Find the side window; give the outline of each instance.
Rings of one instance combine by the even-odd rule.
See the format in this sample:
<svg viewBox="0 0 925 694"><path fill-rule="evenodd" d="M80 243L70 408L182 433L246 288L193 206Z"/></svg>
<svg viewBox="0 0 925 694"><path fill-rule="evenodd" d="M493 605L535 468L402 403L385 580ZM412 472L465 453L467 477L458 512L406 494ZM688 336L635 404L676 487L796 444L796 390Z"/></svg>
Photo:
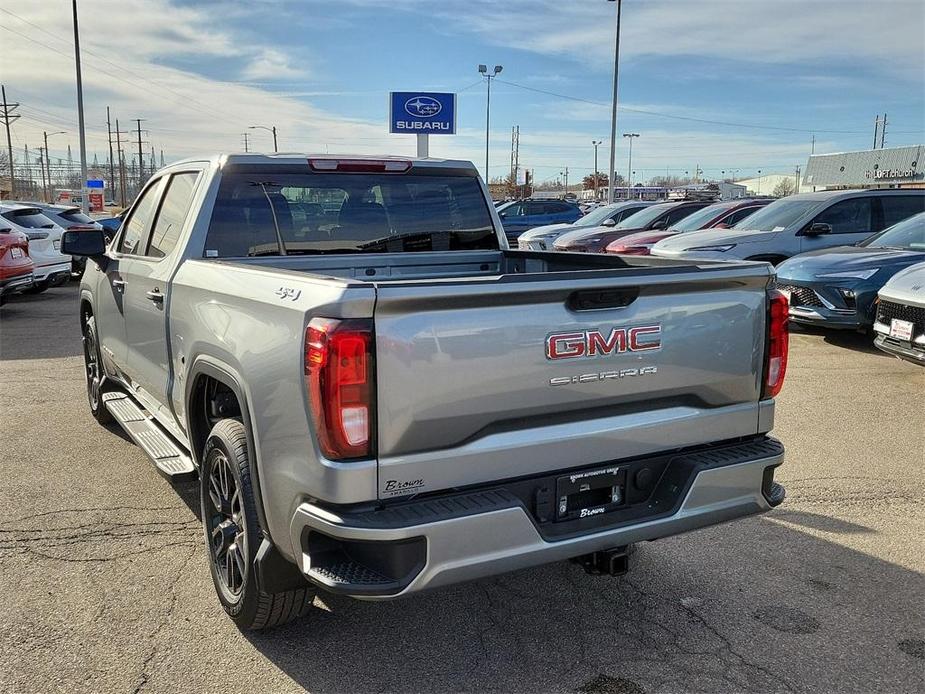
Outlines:
<svg viewBox="0 0 925 694"><path fill-rule="evenodd" d="M154 226L146 255L152 257L163 257L170 253L178 242L181 229L189 211L199 174L195 172L184 172L171 176L157 217Z"/></svg>
<svg viewBox="0 0 925 694"><path fill-rule="evenodd" d="M522 211L522 206L519 202L506 208L502 211L505 216L509 218L521 215Z"/></svg>
<svg viewBox="0 0 925 694"><path fill-rule="evenodd" d="M698 207L692 206L683 206L678 208L677 208L670 211L667 216L667 226L670 228L675 223L686 217L699 209Z"/></svg>
<svg viewBox="0 0 925 694"><path fill-rule="evenodd" d="M832 233L838 234L843 233L867 233L872 231L872 197L858 197L836 203L819 214L813 221L828 224L832 227Z"/></svg>
<svg viewBox="0 0 925 694"><path fill-rule="evenodd" d="M888 195L880 198L883 210L884 228L892 225L915 214L925 211L925 195Z"/></svg>
<svg viewBox="0 0 925 694"><path fill-rule="evenodd" d="M547 203L535 201L528 201L523 204L524 211L523 215L530 216L547 214Z"/></svg>
<svg viewBox="0 0 925 694"><path fill-rule="evenodd" d="M747 207L736 210L721 220L721 222L731 226L752 214L760 208L758 207Z"/></svg>
<svg viewBox="0 0 925 694"><path fill-rule="evenodd" d="M123 225L124 230L120 241L119 248L120 253L133 255L138 254L143 249L145 240L150 229L163 181L159 180L148 187L144 192L132 211L131 214Z"/></svg>
<svg viewBox="0 0 925 694"><path fill-rule="evenodd" d="M616 223L618 223L630 216L634 214L645 208L639 207L641 208L630 208L620 211L617 215L612 217Z"/></svg>

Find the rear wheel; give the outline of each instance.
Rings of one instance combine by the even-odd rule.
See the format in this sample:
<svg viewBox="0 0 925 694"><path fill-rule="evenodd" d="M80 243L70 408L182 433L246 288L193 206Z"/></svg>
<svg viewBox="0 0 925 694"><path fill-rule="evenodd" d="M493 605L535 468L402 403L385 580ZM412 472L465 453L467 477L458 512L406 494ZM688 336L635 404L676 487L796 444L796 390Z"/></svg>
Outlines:
<svg viewBox="0 0 925 694"><path fill-rule="evenodd" d="M102 396L105 391L105 377L102 366L94 315L87 313L84 318L83 325L83 342L85 366L85 377L88 401L92 416L101 424L106 424L112 421L112 416L103 403Z"/></svg>
<svg viewBox="0 0 925 694"><path fill-rule="evenodd" d="M243 424L235 419L223 419L216 423L207 439L200 478L202 516L212 578L219 599L225 611L240 629L260 629L279 625L302 616L311 608L314 592L308 584L297 589L273 593L264 592L257 583L254 562L262 538L250 476L246 434Z"/></svg>

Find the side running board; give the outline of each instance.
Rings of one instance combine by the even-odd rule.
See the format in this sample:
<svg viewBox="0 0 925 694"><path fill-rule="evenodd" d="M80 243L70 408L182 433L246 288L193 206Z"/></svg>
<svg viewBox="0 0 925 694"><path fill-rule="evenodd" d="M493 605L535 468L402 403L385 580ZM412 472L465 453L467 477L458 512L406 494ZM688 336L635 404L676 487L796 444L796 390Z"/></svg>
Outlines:
<svg viewBox="0 0 925 694"><path fill-rule="evenodd" d="M180 449L149 414L145 411L129 396L123 392L109 392L102 395L105 407L119 423L132 440L143 450L152 461L161 475L172 482L176 482L194 479L197 473L191 457Z"/></svg>

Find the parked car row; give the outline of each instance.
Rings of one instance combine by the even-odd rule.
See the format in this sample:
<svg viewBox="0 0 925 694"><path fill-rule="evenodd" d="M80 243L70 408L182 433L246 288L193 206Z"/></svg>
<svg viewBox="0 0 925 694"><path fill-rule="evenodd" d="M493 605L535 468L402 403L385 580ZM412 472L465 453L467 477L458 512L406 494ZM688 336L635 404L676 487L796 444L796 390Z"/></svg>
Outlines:
<svg viewBox="0 0 925 694"><path fill-rule="evenodd" d="M66 283L71 276L79 277L83 271L85 260L81 258L73 258L59 250L63 231L104 230L103 226L82 212L79 207L67 204L54 205L42 203L0 202L0 302L14 293L39 293L51 287Z"/></svg>

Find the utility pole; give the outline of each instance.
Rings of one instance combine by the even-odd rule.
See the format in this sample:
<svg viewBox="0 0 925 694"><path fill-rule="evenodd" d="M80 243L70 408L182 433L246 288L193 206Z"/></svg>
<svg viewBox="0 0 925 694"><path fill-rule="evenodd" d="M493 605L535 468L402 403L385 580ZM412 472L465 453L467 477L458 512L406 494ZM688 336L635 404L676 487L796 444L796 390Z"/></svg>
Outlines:
<svg viewBox="0 0 925 694"><path fill-rule="evenodd" d="M873 141L873 149L877 149L877 141L880 122L879 114L875 119L875 125Z"/></svg>
<svg viewBox="0 0 925 694"><path fill-rule="evenodd" d="M145 119L135 118L136 123L137 133L138 162L139 166L138 181L138 186L139 192L144 183L144 163L142 146L143 142L141 138L142 134L140 123Z"/></svg>
<svg viewBox="0 0 925 694"><path fill-rule="evenodd" d="M888 114L884 113L883 118L881 129L880 140L880 149L884 149L886 126L887 128L887 115Z"/></svg>
<svg viewBox="0 0 925 694"><path fill-rule="evenodd" d="M593 186L595 202L599 202L599 196L598 192L599 186L598 159L598 147L602 142L599 140L592 140L592 144L594 148L594 175Z"/></svg>
<svg viewBox="0 0 925 694"><path fill-rule="evenodd" d="M45 166L45 151L43 147L38 147L40 155L39 160L43 191L43 200L47 200L48 194L46 181Z"/></svg>
<svg viewBox="0 0 925 694"><path fill-rule="evenodd" d="M48 184L44 192L45 198L45 202L50 203L49 190L52 184L51 179L51 169L50 171L51 162L48 145L49 132L43 131L45 158L45 167L47 172ZM56 131L50 135L65 134L64 131Z"/></svg>
<svg viewBox="0 0 925 694"><path fill-rule="evenodd" d="M641 135L637 133L623 133L623 137L629 139L628 173L627 178L627 199L631 198L630 197L632 182L632 148L633 140Z"/></svg>
<svg viewBox="0 0 925 694"><path fill-rule="evenodd" d="M801 167L796 165L795 174L795 184L794 193L797 194L800 192L800 179Z"/></svg>
<svg viewBox="0 0 925 694"><path fill-rule="evenodd" d="M112 142L112 134L110 116L110 107L106 106L107 118L107 127L108 135L109 157L110 181L110 187L111 195L115 196L115 175Z"/></svg>
<svg viewBox="0 0 925 694"><path fill-rule="evenodd" d="M567 194L568 190L568 167L565 167L564 171L560 171L560 176L563 176L564 182L564 189Z"/></svg>
<svg viewBox="0 0 925 694"><path fill-rule="evenodd" d="M120 186L120 206L124 208L126 201L125 170L123 152L121 144L121 132L118 119L116 119L116 129L117 151L119 158L119 174Z"/></svg>
<svg viewBox="0 0 925 694"><path fill-rule="evenodd" d="M813 132L811 143L811 155L815 154L814 153L815 147L815 135Z"/></svg>
<svg viewBox="0 0 925 694"><path fill-rule="evenodd" d="M248 137L248 133L244 132L246 133L242 133L243 137L244 150L246 154L247 153L249 152Z"/></svg>
<svg viewBox="0 0 925 694"><path fill-rule="evenodd" d="M155 149L152 145L151 150L150 162L151 168L151 176L157 171L157 162Z"/></svg>
<svg viewBox="0 0 925 694"><path fill-rule="evenodd" d="M160 151L160 166L162 169L165 165L164 152L162 148Z"/></svg>
<svg viewBox="0 0 925 694"><path fill-rule="evenodd" d="M0 104L0 108L2 108L2 114L0 114L5 124L8 149L8 158L10 185L10 191L11 197L14 197L15 185L15 180L13 156L10 127L21 115L13 113L21 104L7 102L5 92L5 86L0 85L0 92L2 92L2 104Z"/></svg>
<svg viewBox="0 0 925 694"><path fill-rule="evenodd" d="M616 0L617 5L615 35L614 62L613 79L611 125L610 142L611 147L610 152L608 175L609 182L608 203L613 203L614 199L614 181L617 123L618 87L618 77L620 30L622 0Z"/></svg>
<svg viewBox="0 0 925 694"><path fill-rule="evenodd" d="M81 167L81 209L85 215L88 211L87 169L85 129L80 54L77 0L72 0L76 77L78 116L79 140Z"/></svg>

